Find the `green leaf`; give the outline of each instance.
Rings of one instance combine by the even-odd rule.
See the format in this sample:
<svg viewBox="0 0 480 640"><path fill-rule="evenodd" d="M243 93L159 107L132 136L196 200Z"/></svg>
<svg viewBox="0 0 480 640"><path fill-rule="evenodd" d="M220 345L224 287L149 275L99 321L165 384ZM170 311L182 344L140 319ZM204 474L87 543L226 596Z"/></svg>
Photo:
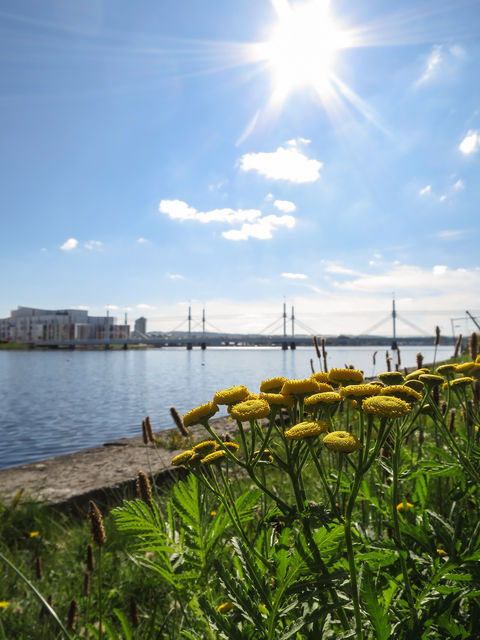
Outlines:
<svg viewBox="0 0 480 640"><path fill-rule="evenodd" d="M391 633L391 626L386 612L378 601L377 596L377 591L375 587L372 573L367 564L363 564L359 574L360 591L362 602L367 612L367 614L375 630L377 640L389 640Z"/></svg>
<svg viewBox="0 0 480 640"><path fill-rule="evenodd" d="M123 612L116 608L114 608L114 612L119 621L121 625L124 636L124 640L131 640L132 636L132 631L130 625L126 616Z"/></svg>

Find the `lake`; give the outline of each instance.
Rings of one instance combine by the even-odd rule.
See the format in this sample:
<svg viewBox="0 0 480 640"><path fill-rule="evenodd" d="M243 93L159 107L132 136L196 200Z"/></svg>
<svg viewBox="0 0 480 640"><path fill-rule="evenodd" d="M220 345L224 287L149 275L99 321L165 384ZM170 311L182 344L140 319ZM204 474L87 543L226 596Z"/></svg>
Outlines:
<svg viewBox="0 0 480 640"><path fill-rule="evenodd" d="M211 399L216 390L243 383L252 391L257 391L261 380L279 375L289 378L302 378L311 375L310 358L314 361L315 371L321 370L313 347L303 347L286 351L276 348L238 348L210 348L205 351L169 348L165 349L94 351L0 351L0 469L99 445L119 438L140 435L142 419L149 414L155 431L173 427L168 408L174 405L181 414ZM364 371L366 376L385 371L385 347L331 347L327 346L329 367L341 367L351 364ZM402 366L415 366L417 352L422 351L426 363L433 361L433 347L408 347L401 348ZM453 354L453 346L439 347L437 361L448 358ZM377 354L375 370L371 358L376 350Z"/></svg>

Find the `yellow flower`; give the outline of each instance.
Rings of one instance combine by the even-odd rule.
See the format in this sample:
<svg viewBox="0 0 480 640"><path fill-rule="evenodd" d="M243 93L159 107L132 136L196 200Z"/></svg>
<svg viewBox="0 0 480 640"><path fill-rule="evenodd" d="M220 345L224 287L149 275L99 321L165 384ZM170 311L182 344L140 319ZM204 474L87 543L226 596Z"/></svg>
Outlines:
<svg viewBox="0 0 480 640"><path fill-rule="evenodd" d="M425 373L429 373L429 369L425 368L421 368L413 371L406 376L405 379L406 380L418 379L420 375Z"/></svg>
<svg viewBox="0 0 480 640"><path fill-rule="evenodd" d="M10 602L8 601L0 601L0 609L5 609L9 606Z"/></svg>
<svg viewBox="0 0 480 640"><path fill-rule="evenodd" d="M326 435L323 440L323 444L328 448L334 451L349 453L356 451L362 447L361 443L356 436L345 431L335 431Z"/></svg>
<svg viewBox="0 0 480 640"><path fill-rule="evenodd" d="M327 383L328 381L328 373L324 372L318 372L313 374L312 374L311 378L315 380L320 383Z"/></svg>
<svg viewBox="0 0 480 640"><path fill-rule="evenodd" d="M222 390L216 392L213 399L213 402L218 404L225 405L230 405L241 402L248 396L250 392L248 390L244 385L238 385Z"/></svg>
<svg viewBox="0 0 480 640"><path fill-rule="evenodd" d="M478 355L477 356L475 360L476 363L480 363L480 354Z"/></svg>
<svg viewBox="0 0 480 640"><path fill-rule="evenodd" d="M317 407L323 405L331 405L340 403L342 401L342 397L339 393L335 392L324 392L315 394L305 399L304 407Z"/></svg>
<svg viewBox="0 0 480 640"><path fill-rule="evenodd" d="M476 363L472 361L471 361L459 364L456 365L456 373L460 373L467 376L470 376L475 369Z"/></svg>
<svg viewBox="0 0 480 640"><path fill-rule="evenodd" d="M318 436L319 435L328 431L328 423L324 421L314 421L310 422L306 421L297 424L286 431L284 435L287 440L301 440Z"/></svg>
<svg viewBox="0 0 480 640"><path fill-rule="evenodd" d="M349 397L364 398L380 394L383 388L377 385L363 384L357 385L350 385L340 388L340 395L343 397Z"/></svg>
<svg viewBox="0 0 480 640"><path fill-rule="evenodd" d="M281 377L276 377L262 381L260 385L260 391L267 393L278 393L286 380L283 376L279 376Z"/></svg>
<svg viewBox="0 0 480 640"><path fill-rule="evenodd" d="M332 368L328 373L328 378L329 382L347 384L359 384L364 382L364 377L361 371L352 369Z"/></svg>
<svg viewBox="0 0 480 640"><path fill-rule="evenodd" d="M405 401L393 396L384 396L379 396L367 398L362 402L362 407L365 412L381 418L397 418L405 415L409 413L411 409L410 405Z"/></svg>
<svg viewBox="0 0 480 640"><path fill-rule="evenodd" d="M217 612L221 614L225 614L232 610L234 607L234 605L232 601L226 601L218 606L217 608Z"/></svg>
<svg viewBox="0 0 480 640"><path fill-rule="evenodd" d="M398 512L406 510L412 511L413 509L413 504L408 502L404 502L406 501L399 503L396 507L396 508Z"/></svg>
<svg viewBox="0 0 480 640"><path fill-rule="evenodd" d="M210 513L211 517L215 517L217 513L215 510L212 510Z"/></svg>
<svg viewBox="0 0 480 640"><path fill-rule="evenodd" d="M393 396L401 399L407 402L418 402L422 400L422 395L413 389L409 387L402 385L393 385L383 388L381 391L381 395L386 396Z"/></svg>
<svg viewBox="0 0 480 640"><path fill-rule="evenodd" d="M404 377L398 370L393 372L387 372L378 374L378 377L380 380L388 385L393 385L402 384L404 381Z"/></svg>
<svg viewBox="0 0 480 640"><path fill-rule="evenodd" d="M171 461L172 466L178 466L183 465L188 462L194 453L195 452L191 449L183 452L174 457Z"/></svg>
<svg viewBox="0 0 480 640"><path fill-rule="evenodd" d="M224 442L222 446L233 453L236 453L239 449L240 448L239 444L238 444L234 442Z"/></svg>
<svg viewBox="0 0 480 640"><path fill-rule="evenodd" d="M260 460L264 462L270 462L270 463L274 461L274 459L269 449L265 449L260 457ZM260 450L257 450L253 453L251 461L252 461L252 463L255 458L260 452Z"/></svg>
<svg viewBox="0 0 480 640"><path fill-rule="evenodd" d="M443 549L440 548L436 549L438 555L445 556L443 555L448 555L446 551Z"/></svg>
<svg viewBox="0 0 480 640"><path fill-rule="evenodd" d="M226 451L222 450L217 450L204 457L201 461L201 464L210 465L220 461L227 456L227 455Z"/></svg>
<svg viewBox="0 0 480 640"><path fill-rule="evenodd" d="M450 381L445 383L444 383L443 387L444 389L448 386L455 389L468 386L475 381L472 377L462 377Z"/></svg>
<svg viewBox="0 0 480 640"><path fill-rule="evenodd" d="M259 395L260 399L266 400L270 405L279 406L293 407L294 403L294 399L293 396L287 396L280 393L262 392Z"/></svg>
<svg viewBox="0 0 480 640"><path fill-rule="evenodd" d="M230 411L231 416L241 422L263 418L269 415L270 411L270 407L267 401L262 399L258 399L254 400L247 400L234 405Z"/></svg>
<svg viewBox="0 0 480 640"><path fill-rule="evenodd" d="M31 537L29 538L34 538L38 536L39 536L39 532L37 531L33 531L31 532L30 532L29 536Z"/></svg>
<svg viewBox="0 0 480 640"><path fill-rule="evenodd" d="M193 446L192 448L194 452L199 454L202 457L216 450L218 446L216 442L212 440L208 440L199 443Z"/></svg>
<svg viewBox="0 0 480 640"><path fill-rule="evenodd" d="M186 413L183 417L183 422L186 427L194 425L202 422L211 418L214 414L218 412L218 406L212 402L208 402Z"/></svg>
<svg viewBox="0 0 480 640"><path fill-rule="evenodd" d="M423 393L425 386L423 382L422 382L418 379L413 379L405 382L403 386L409 388L413 389L419 393Z"/></svg>
<svg viewBox="0 0 480 640"><path fill-rule="evenodd" d="M444 380L443 376L432 374L421 374L417 380L424 383L427 388L432 388L441 384L443 384Z"/></svg>
<svg viewBox="0 0 480 640"><path fill-rule="evenodd" d="M458 365L452 364L445 364L438 367L437 368L437 374L448 377L453 375L456 371L456 366Z"/></svg>
<svg viewBox="0 0 480 640"><path fill-rule="evenodd" d="M286 380L283 385L281 391L282 395L291 396L310 394L318 392L319 388L319 383L315 379L309 378L304 379L296 379Z"/></svg>

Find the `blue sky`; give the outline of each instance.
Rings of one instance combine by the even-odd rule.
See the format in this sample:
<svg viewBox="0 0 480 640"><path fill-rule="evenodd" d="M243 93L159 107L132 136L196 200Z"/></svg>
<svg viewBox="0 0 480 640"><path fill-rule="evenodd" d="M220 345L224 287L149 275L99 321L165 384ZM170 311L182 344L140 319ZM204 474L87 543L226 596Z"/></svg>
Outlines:
<svg viewBox="0 0 480 640"><path fill-rule="evenodd" d="M181 324L190 302L196 321L205 305L209 327L227 331L261 331L281 317L284 299L304 325L319 333L360 333L389 313L393 291L400 315L429 333L437 325L450 334L452 317L464 316L465 309L480 314L479 202L480 190L480 8L477 2L368 1L290 2L283 0L245 0L237 2L94 0L3 0L0 10L0 104L1 318L19 305L47 308L87 307L93 315L109 311L120 318L146 315L149 329L169 330ZM416 333L410 324L399 324L399 333Z"/></svg>

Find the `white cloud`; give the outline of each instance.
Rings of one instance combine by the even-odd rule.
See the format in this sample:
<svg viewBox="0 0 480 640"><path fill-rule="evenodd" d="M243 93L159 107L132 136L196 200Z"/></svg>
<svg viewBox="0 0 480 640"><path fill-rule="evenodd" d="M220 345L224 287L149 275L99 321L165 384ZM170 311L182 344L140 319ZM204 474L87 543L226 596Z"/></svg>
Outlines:
<svg viewBox="0 0 480 640"><path fill-rule="evenodd" d="M439 66L443 59L442 54L442 47L437 45L433 47L433 48L427 60L426 67L423 73L419 79L418 79L416 84L419 85L424 83L431 79L437 72Z"/></svg>
<svg viewBox="0 0 480 640"><path fill-rule="evenodd" d="M73 250L77 247L78 243L78 240L74 238L70 238L65 241L63 245L60 246L60 249L64 251L69 251Z"/></svg>
<svg viewBox="0 0 480 640"><path fill-rule="evenodd" d="M438 275L443 275L447 272L448 268L446 265L435 265L432 270L433 275L437 276Z"/></svg>
<svg viewBox="0 0 480 640"><path fill-rule="evenodd" d="M103 245L104 244L100 241L92 240L84 244L86 249L92 250L101 248Z"/></svg>
<svg viewBox="0 0 480 640"><path fill-rule="evenodd" d="M308 277L307 275L300 273L293 273L285 272L281 274L282 276L283 277L289 279L307 279Z"/></svg>
<svg viewBox="0 0 480 640"><path fill-rule="evenodd" d="M463 181L460 179L458 179L453 186L453 189L457 191L465 189L465 185Z"/></svg>
<svg viewBox="0 0 480 640"><path fill-rule="evenodd" d="M137 240L137 243L140 244L147 243L148 241L147 239L143 237L139 237Z"/></svg>
<svg viewBox="0 0 480 640"><path fill-rule="evenodd" d="M274 195L272 193L268 193L265 198L266 201L270 201L274 199Z"/></svg>
<svg viewBox="0 0 480 640"><path fill-rule="evenodd" d="M155 309L155 307L147 304L145 303L141 303L136 305L136 308L140 309L151 310Z"/></svg>
<svg viewBox="0 0 480 640"><path fill-rule="evenodd" d="M431 185L427 185L419 191L419 195L425 195L431 193Z"/></svg>
<svg viewBox="0 0 480 640"><path fill-rule="evenodd" d="M450 239L457 238L463 236L466 232L466 230L445 230L439 232L435 234L437 238L444 239Z"/></svg>
<svg viewBox="0 0 480 640"><path fill-rule="evenodd" d="M116 305L108 304L110 305L105 305L104 308L108 310L117 310L120 308Z"/></svg>
<svg viewBox="0 0 480 640"><path fill-rule="evenodd" d="M250 237L261 239L270 239L274 230L278 227L294 228L296 221L294 217L289 215L277 216L272 214L259 219L253 223L244 223L240 229L238 229L222 232L222 236L226 239L235 241L246 240Z"/></svg>
<svg viewBox="0 0 480 640"><path fill-rule="evenodd" d="M203 212L197 210L193 207L189 206L186 202L179 200L162 200L159 205L159 211L167 215L172 219L181 220L193 220L203 223L220 222L232 224L243 222L251 222L261 217L261 211L256 209L250 209L246 210L240 209L236 210L229 208L219 209Z"/></svg>
<svg viewBox="0 0 480 640"><path fill-rule="evenodd" d="M326 272L331 273L347 275L361 276L363 274L357 271L353 270L349 268L343 267L340 265L328 265L325 269Z"/></svg>
<svg viewBox="0 0 480 640"><path fill-rule="evenodd" d="M183 279L184 277L183 275L179 274L170 274L170 273L166 275L168 278L173 280L178 279Z"/></svg>
<svg viewBox="0 0 480 640"><path fill-rule="evenodd" d="M480 147L480 132L477 130L469 130L459 146L460 151L466 155L477 152Z"/></svg>
<svg viewBox="0 0 480 640"><path fill-rule="evenodd" d="M285 200L275 200L273 204L279 210L285 213L291 213L295 211L296 210L296 206L293 202Z"/></svg>
<svg viewBox="0 0 480 640"><path fill-rule="evenodd" d="M243 155L240 159L240 168L244 171L254 170L261 175L274 180L284 180L296 183L303 183L314 182L320 178L320 169L324 164L315 159L309 158L303 154L294 147L289 148L279 147L275 152L268 152L250 153Z"/></svg>

